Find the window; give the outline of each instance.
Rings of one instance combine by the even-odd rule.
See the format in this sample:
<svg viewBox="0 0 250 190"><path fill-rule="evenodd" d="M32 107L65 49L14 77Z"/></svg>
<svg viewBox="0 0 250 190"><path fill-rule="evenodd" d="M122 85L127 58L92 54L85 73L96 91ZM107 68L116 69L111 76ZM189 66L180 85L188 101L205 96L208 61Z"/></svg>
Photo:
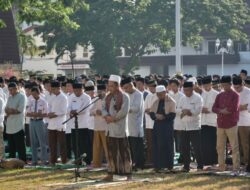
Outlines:
<svg viewBox="0 0 250 190"><path fill-rule="evenodd" d="M88 49L89 48L85 47L83 49L83 56L84 58L88 58Z"/></svg>
<svg viewBox="0 0 250 190"><path fill-rule="evenodd" d="M239 42L235 42L234 45L234 51L237 52L243 52L250 51L249 47L250 49L250 42L248 41L247 43Z"/></svg>
<svg viewBox="0 0 250 190"><path fill-rule="evenodd" d="M215 41L208 41L208 54L216 54L216 50Z"/></svg>
<svg viewBox="0 0 250 190"><path fill-rule="evenodd" d="M238 46L238 51L244 52L247 51L247 43L239 43Z"/></svg>

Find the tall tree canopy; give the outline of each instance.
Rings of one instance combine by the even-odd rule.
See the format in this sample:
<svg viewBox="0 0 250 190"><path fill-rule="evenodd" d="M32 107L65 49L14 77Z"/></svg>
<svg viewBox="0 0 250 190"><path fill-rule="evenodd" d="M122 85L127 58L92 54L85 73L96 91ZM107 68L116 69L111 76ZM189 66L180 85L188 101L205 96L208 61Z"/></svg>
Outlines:
<svg viewBox="0 0 250 190"><path fill-rule="evenodd" d="M91 67L100 73L115 73L120 72L116 63L116 57L121 54L121 46L125 49L130 58L125 68L125 72L130 72L139 65L141 55L153 53L158 48L163 52L168 52L169 48L174 46L175 38L175 0L67 0L11 0L6 3L0 3L0 9L5 9L11 5L16 5L20 20L30 23L37 21L43 24L36 32L43 34L43 38L47 44L47 52L54 48L56 49L57 53L63 52L64 49L68 49L74 53L76 44L93 46L93 54ZM250 20L249 7L245 0L223 0L219 1L215 0L183 0L181 5L182 21L182 40L183 45L189 44L194 45L200 42L202 38L202 32L205 31L221 38L230 38L234 40L246 40L247 36L244 32L244 27ZM52 38L48 37L49 32L56 35Z"/></svg>

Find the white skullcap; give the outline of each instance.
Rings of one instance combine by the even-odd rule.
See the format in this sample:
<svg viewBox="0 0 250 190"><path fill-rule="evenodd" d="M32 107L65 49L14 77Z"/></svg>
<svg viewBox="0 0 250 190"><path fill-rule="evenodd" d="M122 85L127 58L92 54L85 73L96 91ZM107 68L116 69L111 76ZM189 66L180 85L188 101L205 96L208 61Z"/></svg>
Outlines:
<svg viewBox="0 0 250 190"><path fill-rule="evenodd" d="M165 86L161 85L158 85L156 88L156 93L158 93L166 91L166 90Z"/></svg>
<svg viewBox="0 0 250 190"><path fill-rule="evenodd" d="M187 81L189 82L193 82L194 86L197 82L197 79L194 77L189 78Z"/></svg>
<svg viewBox="0 0 250 190"><path fill-rule="evenodd" d="M94 82L91 80L90 80L86 82L85 86L87 87L94 86Z"/></svg>
<svg viewBox="0 0 250 190"><path fill-rule="evenodd" d="M119 85L121 81L121 77L117 75L110 75L109 80L109 81L116 82L117 82Z"/></svg>

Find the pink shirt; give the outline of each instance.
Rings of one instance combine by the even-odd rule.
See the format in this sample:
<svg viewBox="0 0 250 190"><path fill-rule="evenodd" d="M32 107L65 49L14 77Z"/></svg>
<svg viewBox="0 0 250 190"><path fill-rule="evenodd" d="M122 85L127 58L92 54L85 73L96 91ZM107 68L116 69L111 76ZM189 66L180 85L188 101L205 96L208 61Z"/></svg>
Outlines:
<svg viewBox="0 0 250 190"><path fill-rule="evenodd" d="M218 94L215 100L212 110L215 113L217 113L217 120L218 128L226 128L224 129L230 128L236 126L239 119L239 94L232 90L225 92L220 92L222 93ZM220 113L220 110L226 108L227 108L228 111L232 113L231 114L225 115Z"/></svg>

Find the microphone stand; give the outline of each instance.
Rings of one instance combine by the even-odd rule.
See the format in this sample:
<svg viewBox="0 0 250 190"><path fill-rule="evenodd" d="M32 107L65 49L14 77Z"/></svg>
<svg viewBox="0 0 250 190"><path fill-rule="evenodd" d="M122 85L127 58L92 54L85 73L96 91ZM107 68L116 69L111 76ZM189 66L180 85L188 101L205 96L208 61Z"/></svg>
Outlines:
<svg viewBox="0 0 250 190"><path fill-rule="evenodd" d="M72 119L74 118L75 119L74 123L75 121L75 141L76 147L75 164L75 182L79 181L78 180L78 177L82 177L80 176L79 167L80 163L82 159L86 157L87 156L83 155L79 156L79 152L78 137L78 128L79 130L78 123L78 115L92 105L97 102L100 98L98 97L96 97L96 99L92 101L86 106L79 111L61 124L66 124L68 122Z"/></svg>

